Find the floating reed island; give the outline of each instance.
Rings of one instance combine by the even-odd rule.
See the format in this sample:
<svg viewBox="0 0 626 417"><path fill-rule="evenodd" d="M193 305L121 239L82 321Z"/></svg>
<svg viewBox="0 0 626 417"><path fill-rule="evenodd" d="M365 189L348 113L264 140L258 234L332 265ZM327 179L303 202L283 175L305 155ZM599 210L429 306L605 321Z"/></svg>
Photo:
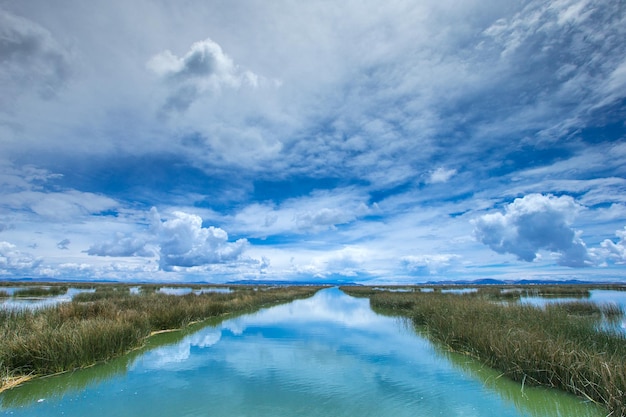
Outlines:
<svg viewBox="0 0 626 417"><path fill-rule="evenodd" d="M586 301L548 304L544 307L510 302L512 293L519 293L525 289L487 287L466 293L443 293L439 291L422 292L418 289L393 292L382 288L360 287L341 287L346 294L359 297L369 297L372 309L380 313L404 316L434 341L452 350L472 356L507 376L524 384L536 384L559 388L605 406L613 417L626 416L626 338L624 333L602 330L599 323L622 318L623 312L615 305L600 306ZM570 295L584 290L551 288L546 292L552 295L560 292Z"/></svg>
<svg viewBox="0 0 626 417"><path fill-rule="evenodd" d="M156 286L147 286L136 294L131 293L130 286L110 285L98 285L95 291L77 294L72 301L36 310L0 310L0 391L11 387L32 377L49 375L94 365L141 347L150 335L159 332L183 328L192 323L216 317L255 311L260 308L287 302L297 299L310 297L322 287L309 286L270 287L234 286L231 292L204 292L181 295L169 295L156 291Z"/></svg>

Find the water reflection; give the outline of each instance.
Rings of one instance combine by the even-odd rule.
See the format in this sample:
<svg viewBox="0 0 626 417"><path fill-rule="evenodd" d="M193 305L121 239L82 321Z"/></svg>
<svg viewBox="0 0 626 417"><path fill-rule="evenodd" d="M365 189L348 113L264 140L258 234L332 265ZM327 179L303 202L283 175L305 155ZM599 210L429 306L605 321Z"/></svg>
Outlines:
<svg viewBox="0 0 626 417"><path fill-rule="evenodd" d="M474 293L478 291L478 289L476 288L461 288L457 289L444 289L440 291L443 293L461 294L465 294Z"/></svg>
<svg viewBox="0 0 626 417"><path fill-rule="evenodd" d="M16 298L12 297L6 298L0 298L0 309L14 310L25 309L34 310L44 308L71 301L75 295L85 292L95 292L95 289L86 289L68 288L67 292L64 294L54 296L50 296L27 298ZM20 288L9 287L7 292L12 295L15 290L19 290Z"/></svg>
<svg viewBox="0 0 626 417"><path fill-rule="evenodd" d="M1 412L5 415L28 416L65 415L69 416L100 415L133 416L137 415L234 416L357 416L532 416L541 417L572 416L589 417L603 415L598 409L581 403L580 399L559 392L527 388L524 393L532 402L525 401L518 384L510 383L511 389L506 391L498 384L491 384L475 372L471 360L454 357L440 351L399 318L378 315L370 309L368 300L348 297L335 288L320 292L314 297L232 319L185 336L168 333L152 340L153 349L87 370L31 382L19 388L0 395ZM67 390L64 394L52 389L88 376L98 382ZM536 406L535 401L558 406ZM95 376L101 368L103 376Z"/></svg>
<svg viewBox="0 0 626 417"><path fill-rule="evenodd" d="M230 293L233 291L229 288L219 287L207 287L195 290L190 287L160 287L159 292L169 295L186 295L192 293L196 294L211 293Z"/></svg>

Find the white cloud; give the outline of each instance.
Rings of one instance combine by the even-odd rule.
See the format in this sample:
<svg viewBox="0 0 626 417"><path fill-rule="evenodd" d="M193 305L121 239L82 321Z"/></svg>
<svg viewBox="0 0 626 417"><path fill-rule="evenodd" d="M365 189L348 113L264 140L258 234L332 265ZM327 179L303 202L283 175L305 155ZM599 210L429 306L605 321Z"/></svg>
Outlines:
<svg viewBox="0 0 626 417"><path fill-rule="evenodd" d="M257 87L259 77L254 73L240 69L229 56L225 54L220 46L210 39L193 43L190 49L183 57L176 57L171 51L167 50L152 57L147 64L148 68L165 80L173 89L163 109L183 111L188 109L200 95L206 92L219 92L222 87L238 88L245 84L252 87Z"/></svg>
<svg viewBox="0 0 626 417"><path fill-rule="evenodd" d="M413 273L429 275L436 275L448 269L453 265L459 262L461 256L454 254L447 254L410 255L402 257L401 261L408 270Z"/></svg>
<svg viewBox="0 0 626 417"><path fill-rule="evenodd" d="M165 76L176 79L188 79L209 77L213 76L226 83L234 83L234 77L235 67L231 58L224 54L220 46L210 39L194 43L191 47L189 52L182 58L177 57L167 50L153 57L148 63L148 67L161 76Z"/></svg>
<svg viewBox="0 0 626 417"><path fill-rule="evenodd" d="M347 223L356 219L355 215L344 210L336 208L321 208L320 210L314 211L307 211L297 215L296 222L298 228L305 229L320 229L335 228L336 225Z"/></svg>
<svg viewBox="0 0 626 417"><path fill-rule="evenodd" d="M340 249L314 252L308 254L309 258L307 263L293 258L291 260L293 272L318 277L326 277L332 275L340 275L350 277L356 277L359 273L363 273L368 270L367 265L376 256L367 247L361 246L346 246Z"/></svg>
<svg viewBox="0 0 626 417"><path fill-rule="evenodd" d="M240 239L234 242L229 242L227 233L222 229L211 226L207 227L202 227L202 220L200 216L179 211L172 212L168 219L162 220L156 208L152 208L149 215L151 221L149 233L143 237L118 234L114 240L92 245L87 252L89 255L126 257L131 256L148 257L154 254L150 247L154 246L159 258L159 265L162 270L169 271L179 268L191 268L206 265L237 262L248 245L248 240Z"/></svg>
<svg viewBox="0 0 626 417"><path fill-rule="evenodd" d="M430 183L446 183L457 173L456 169L447 169L443 167L440 167L435 170L431 172L429 178L427 182Z"/></svg>
<svg viewBox="0 0 626 417"><path fill-rule="evenodd" d="M108 197L92 193L82 192L75 190L70 190L63 192L51 192L25 191L2 196L4 200L0 205L13 209L26 209L30 210L35 214L44 218L62 221L72 220L118 207L120 203Z"/></svg>
<svg viewBox="0 0 626 417"><path fill-rule="evenodd" d="M74 189L60 190L57 184L64 177L57 173L31 165L16 167L12 163L5 160L0 160L0 212L28 212L33 220L71 221L119 207L119 203L113 199L103 195L87 192L82 192Z"/></svg>
<svg viewBox="0 0 626 417"><path fill-rule="evenodd" d="M619 240L616 243L609 239L604 240L601 244L601 249L597 252L601 257L617 264L626 264L626 226L623 230L619 230L615 233Z"/></svg>
<svg viewBox="0 0 626 417"><path fill-rule="evenodd" d="M146 239L135 236L131 236L121 233L117 233L114 239L92 245L86 252L88 255L118 257L128 257L132 256L145 257L151 257L155 255L153 251L146 247L149 243Z"/></svg>
<svg viewBox="0 0 626 417"><path fill-rule="evenodd" d="M5 241L0 241L0 274L12 274L16 272L25 273L31 272L41 264L42 260L27 253L22 252L14 245Z"/></svg>
<svg viewBox="0 0 626 417"><path fill-rule="evenodd" d="M62 179L62 174L53 173L45 169L31 165L25 165L17 167L12 163L4 159L0 159L0 184L4 193L9 194L14 192L40 190L44 184L52 180Z"/></svg>
<svg viewBox="0 0 626 417"><path fill-rule="evenodd" d="M247 247L248 243L246 239L240 239L234 242L228 242L228 234L222 229L211 226L207 227L202 227L202 220L199 216L182 212L172 212L172 218L162 221L157 211L153 208L152 213L154 220L153 226L158 238L160 250L160 267L164 270L170 270L174 267L190 267L209 264L215 264L236 261Z"/></svg>
<svg viewBox="0 0 626 417"><path fill-rule="evenodd" d="M515 199L513 203L506 205L504 214L499 212L484 215L473 221L475 228L474 232L477 239L498 253L510 253L515 255L518 259L530 262L538 258L540 250L545 250L559 254L558 265L573 267L584 267L590 265L590 256L586 246L580 237L580 233L571 227L572 220L582 208L574 199L568 196L557 197L552 195L531 194L521 198Z"/></svg>
<svg viewBox="0 0 626 417"><path fill-rule="evenodd" d="M285 233L316 233L335 229L340 225L350 224L369 214L376 213L378 207L374 204L368 207L366 194L353 188L337 188L331 191L315 191L305 196L288 199L279 204L268 202L251 204L244 207L233 215L220 220L228 224L228 230L244 233L250 236L263 237Z"/></svg>
<svg viewBox="0 0 626 417"><path fill-rule="evenodd" d="M606 91L607 97L603 104L622 97L626 94L626 59L609 75L607 82L604 87Z"/></svg>
<svg viewBox="0 0 626 417"><path fill-rule="evenodd" d="M597 221L608 221L626 219L626 204L617 204L615 203L605 208L599 208L593 212L594 218Z"/></svg>

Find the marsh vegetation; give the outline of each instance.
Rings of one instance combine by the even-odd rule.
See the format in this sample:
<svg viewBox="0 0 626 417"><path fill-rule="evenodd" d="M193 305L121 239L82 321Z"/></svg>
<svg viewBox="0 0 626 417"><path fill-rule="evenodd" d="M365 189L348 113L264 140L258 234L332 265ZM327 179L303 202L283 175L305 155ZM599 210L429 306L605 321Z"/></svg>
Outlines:
<svg viewBox="0 0 626 417"><path fill-rule="evenodd" d="M68 290L68 286L61 286L41 287L38 286L34 287L28 287L16 290L13 294L13 297L33 298L40 297L45 297L56 296L65 294Z"/></svg>
<svg viewBox="0 0 626 417"><path fill-rule="evenodd" d="M464 294L413 291L409 292L395 292L375 290L367 287L342 287L343 291L352 296L369 297L372 308L377 312L408 317L419 331L423 331L430 338L451 350L469 355L513 379L521 382L522 386L533 384L551 386L570 392L608 407L612 416L626 415L626 339L623 333L600 330L599 321L623 316L622 310L616 305L598 305L587 302L554 303L541 307L509 302L525 289L502 292L502 288L487 287L476 292ZM556 288L536 289L545 294L580 294L584 291Z"/></svg>
<svg viewBox="0 0 626 417"><path fill-rule="evenodd" d="M95 291L77 294L72 301L37 310L0 310L0 389L29 376L49 375L88 366L118 356L141 346L150 335L156 332L182 328L192 323L219 316L245 312L313 295L321 287L238 287L230 293L219 293L211 292L178 296L160 293L150 289L131 295L130 286L114 285L97 285Z"/></svg>

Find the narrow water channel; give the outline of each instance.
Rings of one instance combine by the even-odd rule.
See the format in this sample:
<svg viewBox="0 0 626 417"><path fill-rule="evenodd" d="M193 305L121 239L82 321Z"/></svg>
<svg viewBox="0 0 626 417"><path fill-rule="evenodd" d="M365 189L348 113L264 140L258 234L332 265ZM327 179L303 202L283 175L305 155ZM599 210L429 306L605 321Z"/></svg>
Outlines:
<svg viewBox="0 0 626 417"><path fill-rule="evenodd" d="M368 300L349 297L337 289L327 289L310 298L271 308L202 328L190 334L171 333L152 338L149 348L104 364L72 373L36 380L0 394L0 415L23 416L299 416L412 416L475 416L592 417L605 415L601 409L578 398L553 390L521 386L465 357L444 352L421 336L402 319L378 315L370 309Z"/></svg>

